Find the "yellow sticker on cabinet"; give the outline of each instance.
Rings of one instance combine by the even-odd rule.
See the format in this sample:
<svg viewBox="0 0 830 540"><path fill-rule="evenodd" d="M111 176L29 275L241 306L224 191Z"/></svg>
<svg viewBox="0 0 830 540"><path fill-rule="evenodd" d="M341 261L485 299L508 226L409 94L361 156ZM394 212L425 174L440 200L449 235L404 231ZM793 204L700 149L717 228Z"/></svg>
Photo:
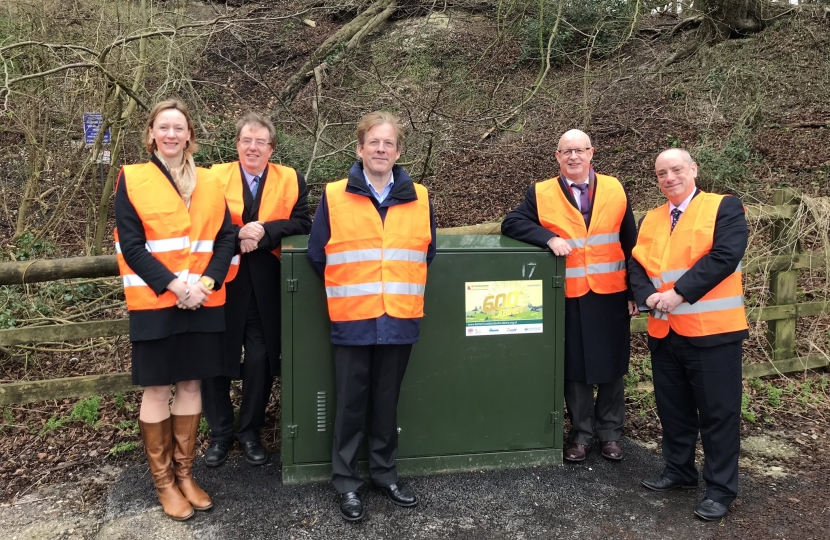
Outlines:
<svg viewBox="0 0 830 540"><path fill-rule="evenodd" d="M543 280L517 280L511 281L465 282L466 318L465 335L469 337L489 335L543 333Z"/></svg>

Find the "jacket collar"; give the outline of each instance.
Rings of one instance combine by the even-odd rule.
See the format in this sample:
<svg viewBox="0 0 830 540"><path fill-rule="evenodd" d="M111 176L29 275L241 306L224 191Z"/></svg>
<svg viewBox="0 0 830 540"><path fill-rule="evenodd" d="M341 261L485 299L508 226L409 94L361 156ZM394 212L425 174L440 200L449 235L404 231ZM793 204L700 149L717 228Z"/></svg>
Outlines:
<svg viewBox="0 0 830 540"><path fill-rule="evenodd" d="M402 167L396 164L392 169L392 173L395 180L390 193L388 197L400 202L408 202L417 200L417 194L412 180ZM346 191L355 194L363 195L374 199L367 186L363 170L363 163L358 161L350 169L348 178Z"/></svg>

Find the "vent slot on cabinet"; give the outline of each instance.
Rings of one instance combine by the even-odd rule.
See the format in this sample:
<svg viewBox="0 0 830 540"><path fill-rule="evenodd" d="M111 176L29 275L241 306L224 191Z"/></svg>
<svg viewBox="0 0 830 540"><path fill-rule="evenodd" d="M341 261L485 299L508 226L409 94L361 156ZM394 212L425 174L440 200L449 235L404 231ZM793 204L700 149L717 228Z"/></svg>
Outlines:
<svg viewBox="0 0 830 540"><path fill-rule="evenodd" d="M325 432L327 429L327 393L324 391L317 391L317 432Z"/></svg>

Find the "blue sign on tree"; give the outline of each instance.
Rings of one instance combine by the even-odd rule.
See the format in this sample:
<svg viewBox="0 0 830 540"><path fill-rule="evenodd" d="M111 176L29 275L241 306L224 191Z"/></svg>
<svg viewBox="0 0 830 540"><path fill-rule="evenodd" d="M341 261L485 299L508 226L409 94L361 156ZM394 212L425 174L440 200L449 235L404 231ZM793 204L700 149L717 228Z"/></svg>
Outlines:
<svg viewBox="0 0 830 540"><path fill-rule="evenodd" d="M103 123L102 114L100 113L83 113L83 120L85 139L85 144L89 146L93 145ZM110 131L108 128L103 137L103 144L110 144Z"/></svg>

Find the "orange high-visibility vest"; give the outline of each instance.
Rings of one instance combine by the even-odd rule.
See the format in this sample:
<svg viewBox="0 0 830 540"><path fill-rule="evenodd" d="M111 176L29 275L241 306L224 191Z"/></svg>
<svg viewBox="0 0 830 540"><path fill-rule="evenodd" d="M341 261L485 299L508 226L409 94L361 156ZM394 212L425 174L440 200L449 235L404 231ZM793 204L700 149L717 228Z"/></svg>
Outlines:
<svg viewBox="0 0 830 540"><path fill-rule="evenodd" d="M385 313L393 317L410 319L423 317L424 293L427 275L427 253L431 240L430 215L427 189L419 184L414 184L417 196L416 201L390 206L383 221L369 197L346 192L347 179L326 185L331 237L325 247L326 263L324 278L330 318L332 322L341 322L374 319Z"/></svg>
<svg viewBox="0 0 830 540"><path fill-rule="evenodd" d="M637 242L632 255L642 265L658 292L670 291L678 279L694 266L699 259L711 251L718 209L725 196L700 192L691 201L672 232L669 207L668 203L649 212L642 221ZM683 302L670 315L653 309L649 314L648 325L649 336L662 339L668 334L670 326L677 334L688 337L699 337L748 329L744 305L740 262L736 270L694 304Z"/></svg>
<svg viewBox="0 0 830 540"><path fill-rule="evenodd" d="M299 193L297 171L291 168L269 163L265 183L261 197L257 220L265 222L285 219L289 219L298 199ZM226 201L234 224L240 227L244 225L242 218L244 207L242 177L239 162L233 162L213 166L210 170L216 174L223 187ZM240 255L236 254L232 260L225 283L232 281L238 273ZM278 246L270 252L279 258L282 249Z"/></svg>
<svg viewBox="0 0 830 540"><path fill-rule="evenodd" d="M144 164L126 165L121 169L128 196L140 219L144 228L147 250L182 281L190 285L197 282L208 265L213 254L214 241L223 223L226 205L219 183L209 170L197 167L197 184L191 198L191 204L188 210L176 189L161 170L154 164L149 162ZM167 290L158 296L127 264L121 252L117 228L114 233L117 260L124 287L127 306L129 311L161 309L175 306L177 299L172 291ZM225 290L223 286L211 294L204 307L224 306Z"/></svg>
<svg viewBox="0 0 830 540"><path fill-rule="evenodd" d="M600 294L610 294L627 290L625 257L620 243L619 232L626 209L626 197L623 187L615 177L597 174L590 225L587 229L581 212L571 204L562 190L557 177L536 184L537 207L540 223L566 241L573 250L565 259L566 267L565 292L567 298L581 297L590 290Z"/></svg>

